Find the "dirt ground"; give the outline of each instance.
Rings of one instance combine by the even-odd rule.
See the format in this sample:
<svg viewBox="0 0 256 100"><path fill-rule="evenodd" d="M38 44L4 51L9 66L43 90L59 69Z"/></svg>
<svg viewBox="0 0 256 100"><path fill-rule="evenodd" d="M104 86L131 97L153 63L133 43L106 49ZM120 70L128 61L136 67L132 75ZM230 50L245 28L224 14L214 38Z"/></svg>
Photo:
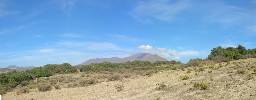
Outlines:
<svg viewBox="0 0 256 100"><path fill-rule="evenodd" d="M131 78L115 81L103 82L93 85L83 87L69 88L63 88L59 90L55 90L44 92L35 91L18 95L14 92L10 92L2 96L2 100L256 100L256 73L255 75L256 68L256 59L246 59L244 60L235 61L228 63L222 63L209 66L210 65L199 67L191 68L187 68L183 70L173 70L163 71L156 73L151 76L139 76L135 78ZM204 83L197 86L196 83Z"/></svg>

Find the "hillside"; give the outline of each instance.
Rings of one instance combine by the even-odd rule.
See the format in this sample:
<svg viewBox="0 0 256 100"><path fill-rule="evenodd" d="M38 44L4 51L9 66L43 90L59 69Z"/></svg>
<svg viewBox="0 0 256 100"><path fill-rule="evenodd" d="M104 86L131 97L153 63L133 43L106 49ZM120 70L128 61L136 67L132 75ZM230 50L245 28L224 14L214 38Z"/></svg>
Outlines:
<svg viewBox="0 0 256 100"><path fill-rule="evenodd" d="M137 76L131 76L135 74L133 74L129 77L117 78L115 80L107 81L102 78L102 73L95 74L77 73L76 74L58 75L53 76L44 79L45 83L51 80L56 80L56 78L61 78L64 82L59 82L64 84L67 79L70 81L74 82L83 78L91 78L96 79L101 82L99 82L88 85L70 88L53 89L53 90L44 92L40 92L32 89L29 93L17 94L16 90L3 95L3 100L82 100L149 100L201 100L199 99L208 100L252 100L256 98L256 84L256 58L250 58L248 59L242 59L233 61L217 63L213 63L208 61L203 61L199 63L193 63L190 67L175 69L170 69L160 70L151 74L144 74ZM120 72L119 75L124 76L128 74ZM107 71L104 76L114 74L112 73L107 73Z"/></svg>
<svg viewBox="0 0 256 100"><path fill-rule="evenodd" d="M135 54L127 57L121 58L116 57L108 58L101 58L91 59L81 64L85 64L100 63L108 62L111 63L123 63L131 61L137 61L135 60L142 61L148 61L152 62L161 61L167 61L166 59L157 55L152 54L148 53L137 53L139 54Z"/></svg>

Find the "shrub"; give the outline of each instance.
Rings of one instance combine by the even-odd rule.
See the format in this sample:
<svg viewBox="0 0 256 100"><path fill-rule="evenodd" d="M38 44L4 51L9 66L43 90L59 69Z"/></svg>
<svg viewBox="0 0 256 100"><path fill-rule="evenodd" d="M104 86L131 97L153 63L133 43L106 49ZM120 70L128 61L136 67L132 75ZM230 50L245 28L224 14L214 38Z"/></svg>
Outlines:
<svg viewBox="0 0 256 100"><path fill-rule="evenodd" d="M56 74L60 74L73 73L77 71L77 69L71 65L67 63L62 63L64 64L48 64L43 67L52 75L58 73Z"/></svg>
<svg viewBox="0 0 256 100"><path fill-rule="evenodd" d="M255 54L256 56L256 49L247 49L241 45L238 45L236 48L232 47L223 48L221 47L214 48L212 49L210 55L209 53L208 59L213 60L219 62L225 61L236 60L244 58L247 58L256 57Z"/></svg>
<svg viewBox="0 0 256 100"><path fill-rule="evenodd" d="M1 73L0 76L0 86L5 86L0 88L3 88L0 91L6 91L10 90L14 88L18 85L21 84L21 86L25 86L28 85L28 81L29 81L35 78L42 77L47 77L51 76L55 74L59 74L72 73L76 71L76 68L67 63L63 63L65 64L49 64L42 67L33 68L33 69L25 71L18 71L20 72L15 71L6 73ZM1 92L4 93L6 92Z"/></svg>
<svg viewBox="0 0 256 100"><path fill-rule="evenodd" d="M54 88L57 89L61 89L60 85L54 85Z"/></svg>
<svg viewBox="0 0 256 100"><path fill-rule="evenodd" d="M247 80L252 80L254 77L254 75L250 74L249 73L246 77Z"/></svg>
<svg viewBox="0 0 256 100"><path fill-rule="evenodd" d="M201 67L197 70L200 72L204 71L204 68Z"/></svg>
<svg viewBox="0 0 256 100"><path fill-rule="evenodd" d="M83 72L83 74L81 74L81 77L85 77L86 76Z"/></svg>
<svg viewBox="0 0 256 100"><path fill-rule="evenodd" d="M240 74L245 74L245 70L237 70L237 73Z"/></svg>
<svg viewBox="0 0 256 100"><path fill-rule="evenodd" d="M192 59L185 65L188 66L199 66L201 63L202 65L203 59L195 58L197 59Z"/></svg>
<svg viewBox="0 0 256 100"><path fill-rule="evenodd" d="M204 90L208 89L208 83L201 81L203 82L198 82L194 83L193 87L197 89Z"/></svg>
<svg viewBox="0 0 256 100"><path fill-rule="evenodd" d="M226 57L218 55L216 56L210 58L210 59L218 63L222 62L226 62L231 61L231 58Z"/></svg>
<svg viewBox="0 0 256 100"><path fill-rule="evenodd" d="M1 95L5 94L7 90L8 90L6 86L0 85L0 95Z"/></svg>
<svg viewBox="0 0 256 100"><path fill-rule="evenodd" d="M159 84L155 84L157 85L156 90L166 90L167 89L167 85L163 83L157 83Z"/></svg>
<svg viewBox="0 0 256 100"><path fill-rule="evenodd" d="M23 81L19 84L23 87L24 86L27 86L29 83L29 81Z"/></svg>
<svg viewBox="0 0 256 100"><path fill-rule="evenodd" d="M115 75L111 75L108 80L110 81L114 81L121 80L122 79L120 75L118 74L113 74Z"/></svg>
<svg viewBox="0 0 256 100"><path fill-rule="evenodd" d="M32 75L29 73L23 71L21 72L17 72L16 71L12 72L4 73L0 74L0 87L1 85L0 89L1 93L5 93L5 92L10 90L12 89L23 82L23 81L27 81L32 79Z"/></svg>
<svg viewBox="0 0 256 100"><path fill-rule="evenodd" d="M69 85L68 83L68 88L72 88L77 87L80 85L76 83L70 83Z"/></svg>
<svg viewBox="0 0 256 100"><path fill-rule="evenodd" d="M52 88L52 86L48 84L40 84L38 85L38 89L41 93L42 92L50 91Z"/></svg>
<svg viewBox="0 0 256 100"><path fill-rule="evenodd" d="M98 82L94 79L90 79L88 80L84 80L79 82L79 85L82 86L86 86L94 84L96 84Z"/></svg>
<svg viewBox="0 0 256 100"><path fill-rule="evenodd" d="M189 76L185 75L184 76L180 76L180 79L183 80L188 80L189 78Z"/></svg>
<svg viewBox="0 0 256 100"><path fill-rule="evenodd" d="M111 71L116 70L121 67L119 65L121 64L111 63L98 63L100 64L95 64L85 65L81 65L80 71L81 69L82 72L91 71L95 72L102 71Z"/></svg>
<svg viewBox="0 0 256 100"><path fill-rule="evenodd" d="M192 69L188 68L186 72L187 73L191 73L192 71Z"/></svg>
<svg viewBox="0 0 256 100"><path fill-rule="evenodd" d="M177 67L173 66L172 68L171 66L171 70L177 70Z"/></svg>
<svg viewBox="0 0 256 100"><path fill-rule="evenodd" d="M26 72L30 73L33 77L33 78L38 77L48 77L52 75L49 70L48 70L43 67L39 67L37 68L33 68L33 69Z"/></svg>
<svg viewBox="0 0 256 100"><path fill-rule="evenodd" d="M115 88L117 91L118 92L122 91L124 88L124 86L122 85L115 85Z"/></svg>
<svg viewBox="0 0 256 100"><path fill-rule="evenodd" d="M158 61L154 62L154 65L158 66L160 65L164 65L171 64L169 65L181 64L181 62L173 60L171 61Z"/></svg>

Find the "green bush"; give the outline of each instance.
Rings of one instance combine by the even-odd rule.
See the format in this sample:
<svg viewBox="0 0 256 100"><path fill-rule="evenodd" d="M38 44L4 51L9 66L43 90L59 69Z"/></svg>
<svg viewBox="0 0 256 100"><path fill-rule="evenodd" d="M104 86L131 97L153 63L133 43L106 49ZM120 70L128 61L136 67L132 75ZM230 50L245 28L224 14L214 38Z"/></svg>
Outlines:
<svg viewBox="0 0 256 100"><path fill-rule="evenodd" d="M50 75L57 74L61 74L72 73L76 72L76 68L71 65L67 63L63 63L63 64L58 65L60 64L48 64L44 66L44 69L47 71L45 72L49 72Z"/></svg>
<svg viewBox="0 0 256 100"><path fill-rule="evenodd" d="M31 70L27 71L27 72L32 74L33 76L33 78L38 77L48 77L54 75L50 73L50 71L43 67L37 67L39 68L34 68Z"/></svg>
<svg viewBox="0 0 256 100"><path fill-rule="evenodd" d="M109 71L113 71L118 72L125 70L123 69L128 70L134 71L143 70L161 70L169 68L170 69L174 67L174 65L178 65L182 63L175 61L161 61L153 63L152 63L148 61L130 61L132 62L120 63L110 63L104 62L106 63L101 63L85 65L80 65L80 71L85 72L92 72Z"/></svg>
<svg viewBox="0 0 256 100"><path fill-rule="evenodd" d="M208 59L213 60L219 62L223 62L224 60L224 62L232 60L236 60L244 58L252 58L256 57L256 49L247 49L243 46L242 45L238 45L236 48L232 47L224 48L220 47L214 48L212 49L210 55L209 54Z"/></svg>
<svg viewBox="0 0 256 100"><path fill-rule="evenodd" d="M60 74L71 73L76 72L76 68L71 65L67 63L63 63L65 64L53 64L51 65L49 64L42 67L33 68L33 69L25 71L18 71L20 72L15 71L6 73L1 73L0 76L0 95L2 92L2 94L14 88L18 85L21 84L21 86L25 86L29 83L27 82L35 78L42 77L47 77L51 76L55 74Z"/></svg>
<svg viewBox="0 0 256 100"><path fill-rule="evenodd" d="M20 84L22 87L27 86L29 83L29 81L22 81Z"/></svg>

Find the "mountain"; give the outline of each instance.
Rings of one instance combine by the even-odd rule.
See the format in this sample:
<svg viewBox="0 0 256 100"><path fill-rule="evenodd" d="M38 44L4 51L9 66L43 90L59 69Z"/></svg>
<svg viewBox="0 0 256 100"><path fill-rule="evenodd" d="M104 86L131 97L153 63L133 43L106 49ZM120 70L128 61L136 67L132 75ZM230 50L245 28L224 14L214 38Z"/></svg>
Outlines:
<svg viewBox="0 0 256 100"><path fill-rule="evenodd" d="M25 67L21 67L13 65L10 65L6 67L0 67L0 73L2 73L14 71L23 71L28 70L34 68L29 66Z"/></svg>
<svg viewBox="0 0 256 100"><path fill-rule="evenodd" d="M139 61L148 61L152 62L161 61L166 61L168 60L164 58L154 54L146 53L137 53L139 54L135 54L127 57L121 58L116 57L108 58L101 58L91 59L81 64L85 64L100 63L106 62L115 63L125 63L125 62L138 60Z"/></svg>

